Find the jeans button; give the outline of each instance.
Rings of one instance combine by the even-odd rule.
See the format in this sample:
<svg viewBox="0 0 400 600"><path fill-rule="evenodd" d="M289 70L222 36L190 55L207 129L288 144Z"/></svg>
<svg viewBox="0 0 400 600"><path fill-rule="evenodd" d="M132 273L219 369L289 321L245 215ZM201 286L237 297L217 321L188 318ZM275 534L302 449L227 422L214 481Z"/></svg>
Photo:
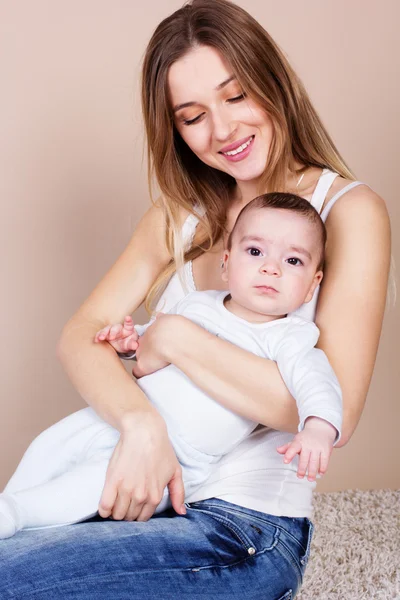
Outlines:
<svg viewBox="0 0 400 600"><path fill-rule="evenodd" d="M248 550L248 554L250 555L254 555L256 552L256 551L254 547L250 547Z"/></svg>

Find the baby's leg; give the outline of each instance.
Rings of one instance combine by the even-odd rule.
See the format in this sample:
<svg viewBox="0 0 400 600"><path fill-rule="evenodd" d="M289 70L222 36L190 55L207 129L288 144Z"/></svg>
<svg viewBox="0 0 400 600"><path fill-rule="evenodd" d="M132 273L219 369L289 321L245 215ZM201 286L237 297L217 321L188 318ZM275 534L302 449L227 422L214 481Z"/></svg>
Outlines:
<svg viewBox="0 0 400 600"><path fill-rule="evenodd" d="M76 466L69 471L41 485L20 491L12 494L6 493L0 495L0 539L12 536L18 531L22 529L38 528L75 523L96 515L112 448L108 453Z"/></svg>
<svg viewBox="0 0 400 600"><path fill-rule="evenodd" d="M92 440L86 440L84 454L76 455L74 462L70 461L66 471L42 483L26 489L11 490L8 485L4 493L0 495L0 539L12 536L20 529L36 528L68 524L81 521L96 514L104 483L108 465L119 436L116 430L108 426L95 435Z"/></svg>
<svg viewBox="0 0 400 600"><path fill-rule="evenodd" d="M83 456L88 446L96 436L104 430L112 428L98 417L96 413L90 408L85 408L68 416L47 429L37 436L27 449L16 470L3 492L12 493L43 484L63 473Z"/></svg>

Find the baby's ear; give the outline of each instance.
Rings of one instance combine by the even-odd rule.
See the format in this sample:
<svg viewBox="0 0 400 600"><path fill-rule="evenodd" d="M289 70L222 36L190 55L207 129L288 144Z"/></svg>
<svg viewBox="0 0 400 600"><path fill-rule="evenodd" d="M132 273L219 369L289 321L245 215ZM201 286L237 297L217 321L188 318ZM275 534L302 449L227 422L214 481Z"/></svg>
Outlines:
<svg viewBox="0 0 400 600"><path fill-rule="evenodd" d="M229 255L229 251L225 249L223 257L221 261L221 268L222 270L221 277L224 282L228 282L228 271Z"/></svg>
<svg viewBox="0 0 400 600"><path fill-rule="evenodd" d="M311 286L303 303L307 303L311 301L313 297L315 290L322 280L323 276L323 272L320 270L315 273Z"/></svg>

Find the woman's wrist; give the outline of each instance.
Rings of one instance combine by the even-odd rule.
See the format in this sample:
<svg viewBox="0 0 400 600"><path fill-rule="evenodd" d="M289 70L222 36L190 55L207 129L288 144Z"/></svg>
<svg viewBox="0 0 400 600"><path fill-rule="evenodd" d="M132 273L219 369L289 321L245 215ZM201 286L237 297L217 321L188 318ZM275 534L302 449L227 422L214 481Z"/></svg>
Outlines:
<svg viewBox="0 0 400 600"><path fill-rule="evenodd" d="M165 344L163 342L163 349L164 357L166 361L179 367L179 363L182 357L187 354L188 348L192 348L194 344L200 343L204 342L206 336L210 338L216 339L216 336L184 316L178 315L170 315L175 319L167 324L168 329L165 332L166 337Z"/></svg>
<svg viewBox="0 0 400 600"><path fill-rule="evenodd" d="M169 363L176 364L174 362L191 342L190 337L191 330L190 326L194 324L188 319L180 315L171 315L167 314L157 320L158 331L157 334L157 351L162 359Z"/></svg>
<svg viewBox="0 0 400 600"><path fill-rule="evenodd" d="M154 407L149 402L149 405L138 408L138 409L127 412L120 418L118 429L120 433L126 435L137 430L138 427L143 428L149 428L156 427L165 428L166 426L164 420Z"/></svg>

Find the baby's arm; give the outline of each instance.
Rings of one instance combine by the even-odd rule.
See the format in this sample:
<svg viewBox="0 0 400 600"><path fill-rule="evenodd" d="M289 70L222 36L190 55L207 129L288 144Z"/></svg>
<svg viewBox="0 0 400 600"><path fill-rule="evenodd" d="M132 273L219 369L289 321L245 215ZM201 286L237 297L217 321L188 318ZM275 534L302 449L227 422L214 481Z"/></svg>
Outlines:
<svg viewBox="0 0 400 600"><path fill-rule="evenodd" d="M328 422L318 417L310 417L305 422L304 429L297 434L291 442L277 448L277 450L280 454L284 454L284 461L286 464L291 462L296 455L299 454L299 459L297 476L302 479L308 472L308 481L315 481L317 474L323 475L327 470L334 443L338 433L335 427Z"/></svg>
<svg viewBox="0 0 400 600"><path fill-rule="evenodd" d="M274 346L275 359L284 381L296 401L300 417L299 432L291 443L278 448L278 452L285 455L284 462L290 462L296 454L300 454L298 469L298 476L303 478L308 470L308 480L313 481L318 473L322 474L326 472L333 445L339 441L341 433L342 417L342 398L339 384L326 356L322 351L314 347L318 340L319 330L314 324L298 319L293 319L288 322L287 328L276 328L277 335Z"/></svg>

